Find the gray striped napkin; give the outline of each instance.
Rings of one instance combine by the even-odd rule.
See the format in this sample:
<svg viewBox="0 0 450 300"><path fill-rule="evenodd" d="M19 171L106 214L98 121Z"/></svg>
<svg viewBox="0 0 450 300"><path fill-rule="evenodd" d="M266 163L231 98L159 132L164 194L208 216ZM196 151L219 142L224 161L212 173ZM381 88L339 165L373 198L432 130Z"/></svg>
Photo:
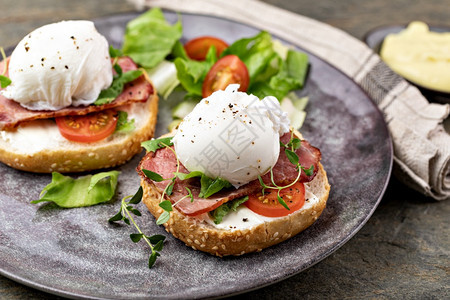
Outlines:
<svg viewBox="0 0 450 300"><path fill-rule="evenodd" d="M372 50L359 40L338 29L323 23L270 5L256 0L246 0L246 9L241 9L242 0L229 0L225 1L215 0L130 0L139 10L148 7L159 7L180 12L205 14L224 18L250 25L269 32L293 44L301 40L301 47L333 65L350 77L366 91L383 112L393 140L394 150L394 173L402 182L426 195L438 200L450 199L450 136L444 129L442 124L449 114L449 105L429 104L419 91L389 69Z"/></svg>

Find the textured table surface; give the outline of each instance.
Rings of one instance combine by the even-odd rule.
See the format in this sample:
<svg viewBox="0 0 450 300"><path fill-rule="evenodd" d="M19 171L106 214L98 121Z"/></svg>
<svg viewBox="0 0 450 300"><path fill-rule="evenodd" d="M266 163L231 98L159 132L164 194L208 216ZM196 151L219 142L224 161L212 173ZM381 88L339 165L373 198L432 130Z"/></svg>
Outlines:
<svg viewBox="0 0 450 300"><path fill-rule="evenodd" d="M450 238L450 202L436 202L421 195L403 185L393 178L390 182L385 195L376 211L369 221L351 240L329 257L302 273L270 286L245 294L246 298L255 299L285 299L298 298L321 299L356 299L367 298L390 299L450 299ZM391 1L385 0L370 1L352 0L339 1L327 0L316 1L296 0L266 0L266 2L321 21L341 29L360 39L372 28L382 25L397 23L405 24L413 20L422 20L430 24L450 26L450 7L447 0L422 1L400 0ZM132 11L134 7L122 0L80 0L76 1L62 0L0 0L0 46L7 47L15 44L26 34L38 26L64 19L90 19L115 13ZM53 299L57 297L25 286L0 276L0 299Z"/></svg>

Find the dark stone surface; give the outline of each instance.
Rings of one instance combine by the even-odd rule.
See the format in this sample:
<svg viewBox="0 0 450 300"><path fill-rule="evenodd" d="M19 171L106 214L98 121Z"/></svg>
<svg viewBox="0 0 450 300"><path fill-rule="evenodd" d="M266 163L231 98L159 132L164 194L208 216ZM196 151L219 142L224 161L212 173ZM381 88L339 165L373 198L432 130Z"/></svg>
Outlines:
<svg viewBox="0 0 450 300"><path fill-rule="evenodd" d="M392 179L381 203L370 220L352 239L336 252L316 265L297 275L270 286L245 294L245 298L284 299L300 298L313 299L357 299L366 298L389 299L450 299L450 263L449 259L450 245L449 233L450 229L450 203L433 201L407 188L396 180ZM359 1L355 0L341 1L326 0L316 1L264 1L330 24L346 31L358 38L362 38L366 32L376 26L394 23L406 23L412 20L419 19L434 24L449 25L450 7L447 0L423 1L397 0ZM38 26L61 19L92 18L119 12L129 11L133 8L123 1L115 0L88 1L26 0L0 0L1 13L0 20L0 45L9 46L18 42L23 35ZM35 290L14 282L4 277L0 277L0 299L54 299L58 297Z"/></svg>

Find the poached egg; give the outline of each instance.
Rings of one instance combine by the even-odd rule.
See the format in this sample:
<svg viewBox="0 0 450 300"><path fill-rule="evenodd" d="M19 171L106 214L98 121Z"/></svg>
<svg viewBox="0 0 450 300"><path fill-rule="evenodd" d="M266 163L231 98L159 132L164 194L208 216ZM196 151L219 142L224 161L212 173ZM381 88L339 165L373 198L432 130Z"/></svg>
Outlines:
<svg viewBox="0 0 450 300"><path fill-rule="evenodd" d="M289 131L289 120L287 114L283 112L277 99L271 96L265 98L261 100L257 97L238 91L239 85L231 84L223 91L217 91L205 98L183 119L172 141L179 160L190 172L199 171L212 178L219 177L228 181L236 188L249 182L268 172L278 160L280 148L279 140L281 135Z"/></svg>
<svg viewBox="0 0 450 300"><path fill-rule="evenodd" d="M111 85L113 76L109 52L108 43L104 36L98 33L92 21L63 21L57 23L49 24L34 30L21 40L11 55L9 63L9 76L12 82L6 89L1 91L2 95L17 102L24 107L33 110L58 110L68 106L89 105L97 99L102 89L106 89Z"/></svg>

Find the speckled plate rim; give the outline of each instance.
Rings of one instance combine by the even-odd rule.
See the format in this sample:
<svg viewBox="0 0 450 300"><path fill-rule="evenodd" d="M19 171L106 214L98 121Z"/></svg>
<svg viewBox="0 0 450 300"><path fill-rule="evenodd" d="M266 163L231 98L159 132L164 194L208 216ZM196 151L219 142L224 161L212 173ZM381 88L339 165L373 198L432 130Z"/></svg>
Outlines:
<svg viewBox="0 0 450 300"><path fill-rule="evenodd" d="M247 292L253 291L279 282L296 275L318 263L336 251L352 238L368 221L378 206L386 191L392 173L393 161L393 145L391 136L386 124L384 122L384 134L386 134L389 147L389 165L387 174L381 190L372 208L354 229L331 248L317 256L308 264L292 272L285 274L274 280L273 279L262 283L253 284L252 286L246 286L239 290L225 293L220 293L197 295L196 298L212 298L216 299L234 296ZM108 299L110 298L97 297L90 295L69 292L62 289L54 288L48 285L41 284L31 280L23 278L0 268L0 275L29 287L54 295L76 299ZM109 18L130 15L137 15L141 14L130 10L130 12L109 15L93 19L94 22L100 22L108 20ZM368 99L371 99L369 95L353 80L340 70L327 62L319 58L324 64L329 66L351 81L366 95ZM216 19L220 19L239 24L259 30L258 28L224 18L202 14L184 13L180 15L203 16L210 17ZM377 113L384 121L383 114L373 100L369 102L374 108ZM164 12L173 13L171 10L163 10ZM301 45L295 44L296 47L302 49ZM309 52L304 50L302 51Z"/></svg>

